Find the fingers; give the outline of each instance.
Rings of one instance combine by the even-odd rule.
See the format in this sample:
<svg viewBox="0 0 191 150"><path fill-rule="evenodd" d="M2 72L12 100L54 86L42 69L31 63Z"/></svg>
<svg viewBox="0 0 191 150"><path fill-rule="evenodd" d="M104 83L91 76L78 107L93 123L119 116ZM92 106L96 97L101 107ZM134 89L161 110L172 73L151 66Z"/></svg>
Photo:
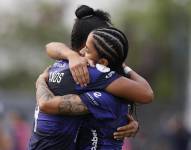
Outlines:
<svg viewBox="0 0 191 150"><path fill-rule="evenodd" d="M115 132L114 135L114 139L124 139L126 137L134 137L135 136L134 132L117 132L119 133Z"/></svg>
<svg viewBox="0 0 191 150"><path fill-rule="evenodd" d="M83 57L77 56L74 60L74 58L69 60L69 67L71 71L73 77L76 83L77 84L81 84L79 85L83 87L86 86L88 84L90 79L89 78L89 73L87 67L88 61L87 59Z"/></svg>
<svg viewBox="0 0 191 150"><path fill-rule="evenodd" d="M85 63L81 63L81 64L72 68L71 67L71 72L74 79L76 83L77 84L81 84L79 85L83 87L86 86L89 82L89 73L87 68L87 64Z"/></svg>
<svg viewBox="0 0 191 150"><path fill-rule="evenodd" d="M85 85L85 78L83 72L83 68L84 67L80 66L78 68L77 67L75 71L76 75L77 81L80 85L82 87L86 86Z"/></svg>
<svg viewBox="0 0 191 150"><path fill-rule="evenodd" d="M133 124L130 124L117 128L117 131L123 131L130 130L134 128L134 125Z"/></svg>
<svg viewBox="0 0 191 150"><path fill-rule="evenodd" d="M83 68L83 72L84 76L85 80L84 78L86 84L88 84L90 82L88 68L87 70L87 65L82 67Z"/></svg>
<svg viewBox="0 0 191 150"><path fill-rule="evenodd" d="M36 81L36 88L37 88L40 78L43 78L46 82L48 80L49 72L48 72L51 67L51 65L47 67L43 72L43 73L40 74Z"/></svg>
<svg viewBox="0 0 191 150"><path fill-rule="evenodd" d="M76 84L80 84L79 83L76 76L77 76L76 73L77 75L75 68L71 68L70 70L73 78Z"/></svg>
<svg viewBox="0 0 191 150"><path fill-rule="evenodd" d="M114 139L122 139L126 137L134 137L136 134L136 130L133 128L131 128L127 130L122 130L115 132L114 132L113 136L114 134Z"/></svg>
<svg viewBox="0 0 191 150"><path fill-rule="evenodd" d="M49 65L44 71L43 73L48 73L48 72L51 67L51 65Z"/></svg>
<svg viewBox="0 0 191 150"><path fill-rule="evenodd" d="M134 120L132 116L128 116L129 120L129 124L121 127L117 128L117 132L114 133L113 136L114 134L114 139L122 139L126 137L134 137L138 131L139 127L138 122Z"/></svg>
<svg viewBox="0 0 191 150"><path fill-rule="evenodd" d="M122 67L126 67L127 66L125 62L123 62Z"/></svg>
<svg viewBox="0 0 191 150"><path fill-rule="evenodd" d="M127 115L129 121L135 121L135 120L132 115L127 114L129 115Z"/></svg>
<svg viewBox="0 0 191 150"><path fill-rule="evenodd" d="M41 75L46 81L48 80L49 72L48 72L51 67L51 65L49 66L45 69Z"/></svg>

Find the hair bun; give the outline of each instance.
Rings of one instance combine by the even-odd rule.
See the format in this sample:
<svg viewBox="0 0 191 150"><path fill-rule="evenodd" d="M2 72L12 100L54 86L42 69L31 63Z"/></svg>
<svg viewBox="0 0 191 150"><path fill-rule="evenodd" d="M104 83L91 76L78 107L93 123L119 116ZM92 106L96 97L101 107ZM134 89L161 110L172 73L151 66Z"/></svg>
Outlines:
<svg viewBox="0 0 191 150"><path fill-rule="evenodd" d="M76 9L75 13L78 19L79 18L80 19L84 17L94 15L94 11L93 8L90 7L85 5L82 5Z"/></svg>

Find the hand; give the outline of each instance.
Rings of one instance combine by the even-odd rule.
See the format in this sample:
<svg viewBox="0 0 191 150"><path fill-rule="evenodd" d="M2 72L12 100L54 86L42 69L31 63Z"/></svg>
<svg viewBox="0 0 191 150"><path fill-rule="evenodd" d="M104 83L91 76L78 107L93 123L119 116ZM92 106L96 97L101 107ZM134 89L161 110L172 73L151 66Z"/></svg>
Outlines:
<svg viewBox="0 0 191 150"><path fill-rule="evenodd" d="M125 62L123 62L122 67L125 68L127 66Z"/></svg>
<svg viewBox="0 0 191 150"><path fill-rule="evenodd" d="M48 71L49 70L51 66L47 67L43 72L43 73L40 74L36 81L36 89L40 83L41 80L47 81L48 79L48 74L49 76Z"/></svg>
<svg viewBox="0 0 191 150"><path fill-rule="evenodd" d="M132 116L128 115L129 123L127 125L117 128L117 132L114 133L114 139L124 139L126 137L134 137L138 131L139 129L139 125L137 121L135 120L134 119Z"/></svg>
<svg viewBox="0 0 191 150"><path fill-rule="evenodd" d="M82 87L87 85L90 81L89 77L89 73L87 68L88 64L93 65L92 61L87 59L84 57L79 56L77 53L74 53L69 56L71 57L68 57L69 61L69 67L72 74L73 78L76 83L76 84L80 84Z"/></svg>

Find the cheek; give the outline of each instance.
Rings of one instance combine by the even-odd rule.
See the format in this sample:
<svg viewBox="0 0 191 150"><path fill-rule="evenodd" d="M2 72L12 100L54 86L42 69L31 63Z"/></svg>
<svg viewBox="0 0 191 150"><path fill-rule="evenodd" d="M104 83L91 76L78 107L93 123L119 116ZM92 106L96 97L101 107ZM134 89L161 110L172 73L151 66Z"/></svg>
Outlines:
<svg viewBox="0 0 191 150"><path fill-rule="evenodd" d="M85 57L89 59L94 59L94 56L93 58L92 54L85 53Z"/></svg>
<svg viewBox="0 0 191 150"><path fill-rule="evenodd" d="M98 60L99 59L95 57L95 55L90 54L86 53L85 56L86 58L92 60L95 64Z"/></svg>

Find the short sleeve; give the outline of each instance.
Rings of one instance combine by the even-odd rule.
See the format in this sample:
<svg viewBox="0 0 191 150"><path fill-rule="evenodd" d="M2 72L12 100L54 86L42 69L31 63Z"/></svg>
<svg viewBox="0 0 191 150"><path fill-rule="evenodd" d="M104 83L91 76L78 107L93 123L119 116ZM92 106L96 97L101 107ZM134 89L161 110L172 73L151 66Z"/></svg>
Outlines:
<svg viewBox="0 0 191 150"><path fill-rule="evenodd" d="M104 66L99 64L97 64L96 67L89 67L88 69L90 77L90 83L85 87L80 87L78 84L76 88L79 92L81 92L97 90L103 90L110 84L115 80L119 78L121 76L114 71L110 70L110 68Z"/></svg>
<svg viewBox="0 0 191 150"><path fill-rule="evenodd" d="M117 98L106 92L100 91L90 91L92 92L87 92L83 94L80 95L80 97L81 99L88 108L89 112L97 119L110 119L114 120L118 118L118 117L122 115L126 115L128 112L128 108L127 104L117 99Z"/></svg>

